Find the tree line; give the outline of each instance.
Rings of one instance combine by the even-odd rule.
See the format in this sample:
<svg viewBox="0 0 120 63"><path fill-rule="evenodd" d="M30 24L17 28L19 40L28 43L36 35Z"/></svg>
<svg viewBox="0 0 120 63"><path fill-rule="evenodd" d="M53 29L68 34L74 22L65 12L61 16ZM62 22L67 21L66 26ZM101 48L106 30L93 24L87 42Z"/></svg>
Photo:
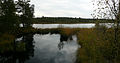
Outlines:
<svg viewBox="0 0 120 63"><path fill-rule="evenodd" d="M42 17L40 18L34 18L33 23L58 23L58 24L62 23L66 24L65 23L69 24L68 23L70 24L75 23L96 23L96 21L99 21L101 23L112 23L114 22L110 19L93 19L85 18L87 19L83 18L79 18L65 17Z"/></svg>

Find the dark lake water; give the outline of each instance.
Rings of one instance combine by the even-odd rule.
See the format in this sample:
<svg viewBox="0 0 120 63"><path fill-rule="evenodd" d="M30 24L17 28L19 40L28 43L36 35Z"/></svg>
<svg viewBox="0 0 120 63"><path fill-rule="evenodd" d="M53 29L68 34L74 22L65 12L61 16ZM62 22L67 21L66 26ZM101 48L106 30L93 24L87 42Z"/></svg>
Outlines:
<svg viewBox="0 0 120 63"><path fill-rule="evenodd" d="M79 46L77 43L77 39L76 35L74 35L70 37L66 38L68 39L63 38L60 34L28 34L26 35L25 35L19 38L17 38L15 44L13 46L15 49L11 52L4 53L3 55L0 55L0 63L74 63L76 59L76 52ZM24 45L19 45L22 44Z"/></svg>

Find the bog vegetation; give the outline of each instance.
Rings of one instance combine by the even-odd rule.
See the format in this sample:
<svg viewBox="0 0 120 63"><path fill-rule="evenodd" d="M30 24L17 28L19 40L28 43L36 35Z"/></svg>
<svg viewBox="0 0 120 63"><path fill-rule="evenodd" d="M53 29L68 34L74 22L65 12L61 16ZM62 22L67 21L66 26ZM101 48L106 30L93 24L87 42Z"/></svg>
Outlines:
<svg viewBox="0 0 120 63"><path fill-rule="evenodd" d="M47 18L45 17L36 19L32 18L34 17L34 5L29 4L30 1L28 0L20 0L16 1L12 0L0 0L0 55L1 55L8 52L13 53L15 49L18 52L24 52L24 54L27 49L26 50L26 45L28 46L24 41L22 42L17 43L16 48L14 48L15 41L16 37L20 37L21 35L30 34L40 33L45 34L51 33L51 34L55 33L57 34L61 34L64 38L69 37L75 34L77 34L78 40L78 44L82 47L78 49L76 57L76 63L120 63L120 36L119 23L120 19L119 15L116 15L116 19L115 19L112 21L110 19L110 23L111 22L113 22L116 26L111 28L108 28L104 26L99 25L99 23L96 23L96 26L93 28L63 28L45 29L36 29L32 28L32 24L35 23L47 23L45 22L52 23L80 23L78 22L87 23L92 22L96 22L96 20L88 19L74 18ZM23 27L20 27L20 24L23 24ZM81 21L86 20L86 22L83 22ZM32 39L28 37L27 37L27 39ZM107 22L109 21L109 20L108 21L104 21ZM29 43L29 41L26 42ZM119 14L120 12L119 13L116 14ZM65 22L62 22L63 21Z"/></svg>

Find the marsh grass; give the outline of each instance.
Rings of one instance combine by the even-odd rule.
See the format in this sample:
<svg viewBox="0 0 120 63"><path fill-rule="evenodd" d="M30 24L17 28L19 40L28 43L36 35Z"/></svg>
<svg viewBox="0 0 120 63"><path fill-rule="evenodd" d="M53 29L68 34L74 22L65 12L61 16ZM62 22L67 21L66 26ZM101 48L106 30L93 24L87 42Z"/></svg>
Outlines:
<svg viewBox="0 0 120 63"><path fill-rule="evenodd" d="M16 51L20 52L25 51L25 44L26 43L22 42L15 43L15 39L16 39L15 35L6 33L2 34L1 33L0 42L0 54L14 53L14 51Z"/></svg>
<svg viewBox="0 0 120 63"><path fill-rule="evenodd" d="M3 53L9 51L13 51L13 47L12 47L15 37L16 36L12 35L6 33L4 34L0 37L0 53Z"/></svg>
<svg viewBox="0 0 120 63"><path fill-rule="evenodd" d="M75 28L61 28L60 30L60 34L69 36L72 35L76 34L77 33L79 29Z"/></svg>
<svg viewBox="0 0 120 63"><path fill-rule="evenodd" d="M78 42L81 46L82 47L78 49L77 53L76 57L77 55L76 63L112 63L110 62L114 63L117 62L115 63L119 63L119 60L118 59L120 52L117 56L117 58L115 58L116 54L115 56L116 52L116 48L114 47L116 47L114 43L114 30L111 28L107 29L109 28L103 28L105 30L102 30L102 28L102 27L98 29L94 28L86 29L80 29L79 33L77 34L78 40Z"/></svg>

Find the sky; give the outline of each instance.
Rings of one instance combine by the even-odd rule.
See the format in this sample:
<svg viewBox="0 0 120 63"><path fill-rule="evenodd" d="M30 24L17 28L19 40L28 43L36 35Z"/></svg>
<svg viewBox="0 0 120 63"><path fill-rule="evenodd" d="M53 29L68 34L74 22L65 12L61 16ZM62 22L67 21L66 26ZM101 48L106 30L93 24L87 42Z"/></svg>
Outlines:
<svg viewBox="0 0 120 63"><path fill-rule="evenodd" d="M75 17L88 18L92 18L91 14L93 13L93 9L92 0L31 0L31 2L30 3L35 5L35 14L34 12L35 17L43 17L41 16L50 17Z"/></svg>

